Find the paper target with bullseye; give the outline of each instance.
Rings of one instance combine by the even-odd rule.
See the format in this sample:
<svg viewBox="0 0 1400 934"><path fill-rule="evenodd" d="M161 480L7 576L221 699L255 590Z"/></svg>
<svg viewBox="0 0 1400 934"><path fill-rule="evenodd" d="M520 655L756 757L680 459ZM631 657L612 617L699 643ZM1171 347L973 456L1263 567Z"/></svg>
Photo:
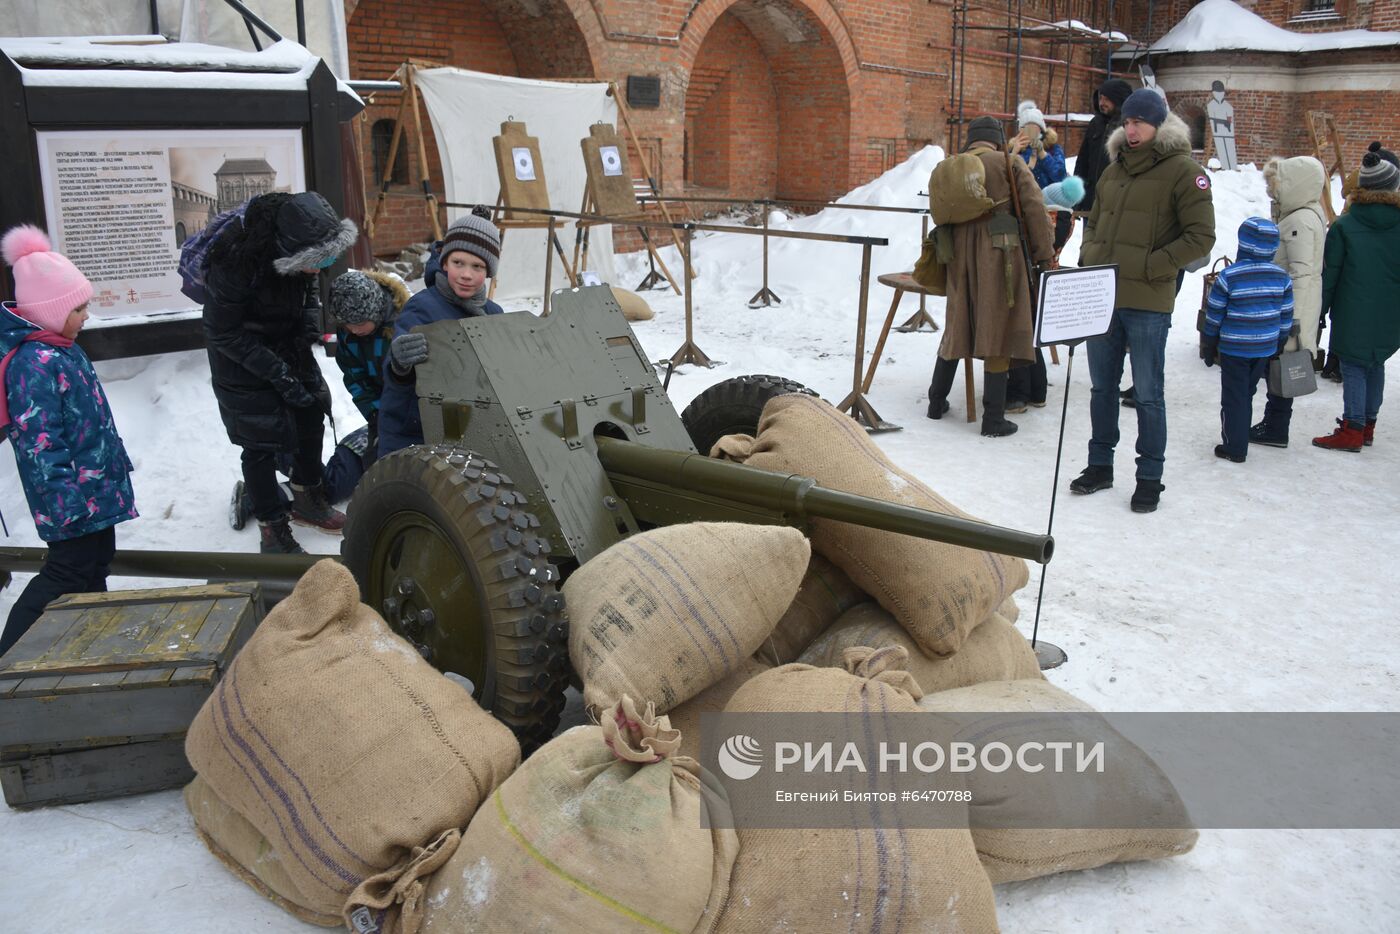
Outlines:
<svg viewBox="0 0 1400 934"><path fill-rule="evenodd" d="M611 177L621 176L623 172L621 155L618 146L600 146L599 152L604 176Z"/></svg>
<svg viewBox="0 0 1400 934"><path fill-rule="evenodd" d="M521 181L534 181L536 177L535 163L532 153L528 147L513 147L512 152L515 178Z"/></svg>

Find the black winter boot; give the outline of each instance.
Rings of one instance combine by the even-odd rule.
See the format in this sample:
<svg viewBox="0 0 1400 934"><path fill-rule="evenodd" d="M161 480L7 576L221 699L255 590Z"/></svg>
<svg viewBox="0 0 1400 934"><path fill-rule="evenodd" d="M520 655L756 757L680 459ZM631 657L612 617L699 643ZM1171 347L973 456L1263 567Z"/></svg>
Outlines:
<svg viewBox="0 0 1400 934"><path fill-rule="evenodd" d="M1338 383L1342 383L1342 378L1340 370L1340 362L1336 354L1329 351L1327 355L1326 361L1321 371L1321 376L1331 381Z"/></svg>
<svg viewBox="0 0 1400 934"><path fill-rule="evenodd" d="M260 554L306 554L305 550L296 541L289 526L288 517L285 513L270 521L258 520L261 535Z"/></svg>
<svg viewBox="0 0 1400 934"><path fill-rule="evenodd" d="M1158 508L1161 493L1165 488L1161 482L1156 480L1138 479L1135 490L1130 502L1132 511L1138 513L1152 513Z"/></svg>
<svg viewBox="0 0 1400 934"><path fill-rule="evenodd" d="M1280 448L1288 448L1288 435L1286 429L1281 429L1266 419L1251 427L1249 433L1249 443Z"/></svg>
<svg viewBox="0 0 1400 934"><path fill-rule="evenodd" d="M983 406L983 416L981 426L981 435L989 437L1002 437L1014 434L1018 429L1018 425L1005 419L1008 376L1007 372L997 373L984 373Z"/></svg>
<svg viewBox="0 0 1400 934"><path fill-rule="evenodd" d="M1070 488L1071 492L1082 495L1087 495L1113 487L1113 470L1112 466L1088 465L1077 478L1071 481Z"/></svg>
<svg viewBox="0 0 1400 934"><path fill-rule="evenodd" d="M929 402L927 418L938 420L951 409L947 399L957 372L958 360L945 360L939 356L936 361L930 386L928 392Z"/></svg>
<svg viewBox="0 0 1400 934"><path fill-rule="evenodd" d="M303 486L293 483L292 487L291 517L294 522L319 528L327 532L338 533L342 531L346 521L345 515L332 507L326 498L323 485Z"/></svg>

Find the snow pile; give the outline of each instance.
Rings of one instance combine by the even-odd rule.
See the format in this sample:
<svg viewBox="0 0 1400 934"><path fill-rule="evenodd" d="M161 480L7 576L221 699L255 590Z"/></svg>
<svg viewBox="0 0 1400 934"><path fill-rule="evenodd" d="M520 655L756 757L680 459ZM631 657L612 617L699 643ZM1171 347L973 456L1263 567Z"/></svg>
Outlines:
<svg viewBox="0 0 1400 934"><path fill-rule="evenodd" d="M1087 369L1083 349L1050 369L1050 406L1013 417L1021 431L1009 439L985 439L964 419L961 375L943 421L925 419L926 392L939 334L890 334L868 398L881 416L905 430L875 437L893 460L954 502L995 524L1031 530L1045 529L1064 392L1068 394L1063 470L1055 518L1056 558L1047 571L1040 636L1068 650L1069 664L1048 673L1051 681L1102 711L1380 711L1400 709L1400 661L1379 642L1397 616L1397 600L1387 575L1374 573L1379 555L1400 553L1400 419L1381 420L1375 444L1358 455L1312 449L1307 439L1328 432L1341 409L1341 389L1328 381L1296 403L1289 449L1253 449L1243 466L1218 460L1219 374L1201 366L1194 323L1205 269L1186 276L1166 348L1166 399L1170 428L1162 509L1149 517L1130 513L1135 423L1124 409L1116 487L1090 497L1071 497L1064 488L1083 465L1089 430ZM1231 931L1298 930L1375 930L1400 918L1400 835L1392 831L1205 831L1191 855L1159 863L1119 865L997 887L1000 926L1015 931ZM23 813L0 809L0 904L35 931L309 931L231 876L196 839L178 792ZM783 304L752 310L745 304L762 283L761 239L751 234L706 234L696 239L695 340L722 368L679 367L668 392L678 409L722 378L777 372L838 401L851 389L861 247L772 239L770 279ZM132 457L139 519L117 528L118 547L256 552L257 530L231 531L223 512L240 467L217 416L203 351L97 364ZM920 216L830 209L808 217L772 218L776 228L887 237L890 245L873 249L874 272L908 271L919 251ZM1234 255L1240 222L1270 210L1260 171L1210 173L1219 238L1212 257ZM941 150L929 147L841 201L916 208ZM669 356L684 340L684 300L670 291L650 291L656 319L634 326L649 360ZM0 500L15 546L38 545L10 454L0 449ZM342 435L359 423L332 359L319 358L332 389ZM892 290L871 281L867 354L888 311ZM1041 569L1033 567L1017 628L1030 636ZM619 285L633 286L647 270L645 256L619 257ZM297 537L315 552L336 552L339 539L298 527ZM0 594L0 617L7 614L26 575ZM1061 261L1076 264L1082 227L1077 227ZM904 296L897 322L914 313L916 298ZM927 309L941 324L944 300L930 297ZM114 587L170 584L113 578ZM510 312L538 308L538 302L507 302Z"/></svg>
<svg viewBox="0 0 1400 934"><path fill-rule="evenodd" d="M294 73L318 60L307 50L293 41L284 39L260 51L243 51L199 43L168 43L159 37L143 41L138 37L97 38L76 37L0 39L0 49L21 65L33 67L103 67L137 69Z"/></svg>
<svg viewBox="0 0 1400 934"><path fill-rule="evenodd" d="M1231 0L1201 0L1178 24L1155 43L1149 51L1154 53L1241 50L1272 52L1297 52L1400 45L1400 32L1381 32L1365 30L1348 30L1307 34L1294 32L1275 26Z"/></svg>
<svg viewBox="0 0 1400 934"><path fill-rule="evenodd" d="M28 86L155 88L173 87L246 91L261 90L302 90L321 59L293 40L283 39L257 53L198 43L112 44L84 38L2 38L0 50L18 62L24 86ZM359 102L359 96L346 84L337 79L338 92Z"/></svg>

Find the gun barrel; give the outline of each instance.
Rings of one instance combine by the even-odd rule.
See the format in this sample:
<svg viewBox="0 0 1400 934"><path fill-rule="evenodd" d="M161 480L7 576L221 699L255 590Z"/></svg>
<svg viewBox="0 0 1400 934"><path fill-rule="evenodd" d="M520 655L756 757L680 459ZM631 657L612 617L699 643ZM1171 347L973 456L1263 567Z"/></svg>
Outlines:
<svg viewBox="0 0 1400 934"><path fill-rule="evenodd" d="M109 571L115 576L215 580L254 580L284 582L295 582L319 560L338 557L331 555L268 555L237 553L184 552L144 550L117 550ZM0 571L37 572L46 558L47 550L43 548L0 547Z"/></svg>
<svg viewBox="0 0 1400 934"><path fill-rule="evenodd" d="M755 507L778 510L796 519L824 518L945 543L1019 557L1046 565L1053 555L1054 544L1052 536L1020 531L869 497L820 487L812 478L794 474L784 474L715 459L698 454L658 449L606 437L597 437L599 460L610 476L634 478L724 499Z"/></svg>

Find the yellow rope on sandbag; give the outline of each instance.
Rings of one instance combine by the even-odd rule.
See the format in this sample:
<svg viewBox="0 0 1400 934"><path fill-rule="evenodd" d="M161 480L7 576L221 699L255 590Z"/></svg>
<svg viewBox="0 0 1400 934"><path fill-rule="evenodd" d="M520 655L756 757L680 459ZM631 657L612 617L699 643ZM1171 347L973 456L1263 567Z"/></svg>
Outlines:
<svg viewBox="0 0 1400 934"><path fill-rule="evenodd" d="M582 893L591 897L628 918L658 930L681 934L659 922L649 918L609 897L576 878L560 867L533 846L516 827L506 813L499 789L492 796L496 804L497 814L503 825L535 861Z"/></svg>

